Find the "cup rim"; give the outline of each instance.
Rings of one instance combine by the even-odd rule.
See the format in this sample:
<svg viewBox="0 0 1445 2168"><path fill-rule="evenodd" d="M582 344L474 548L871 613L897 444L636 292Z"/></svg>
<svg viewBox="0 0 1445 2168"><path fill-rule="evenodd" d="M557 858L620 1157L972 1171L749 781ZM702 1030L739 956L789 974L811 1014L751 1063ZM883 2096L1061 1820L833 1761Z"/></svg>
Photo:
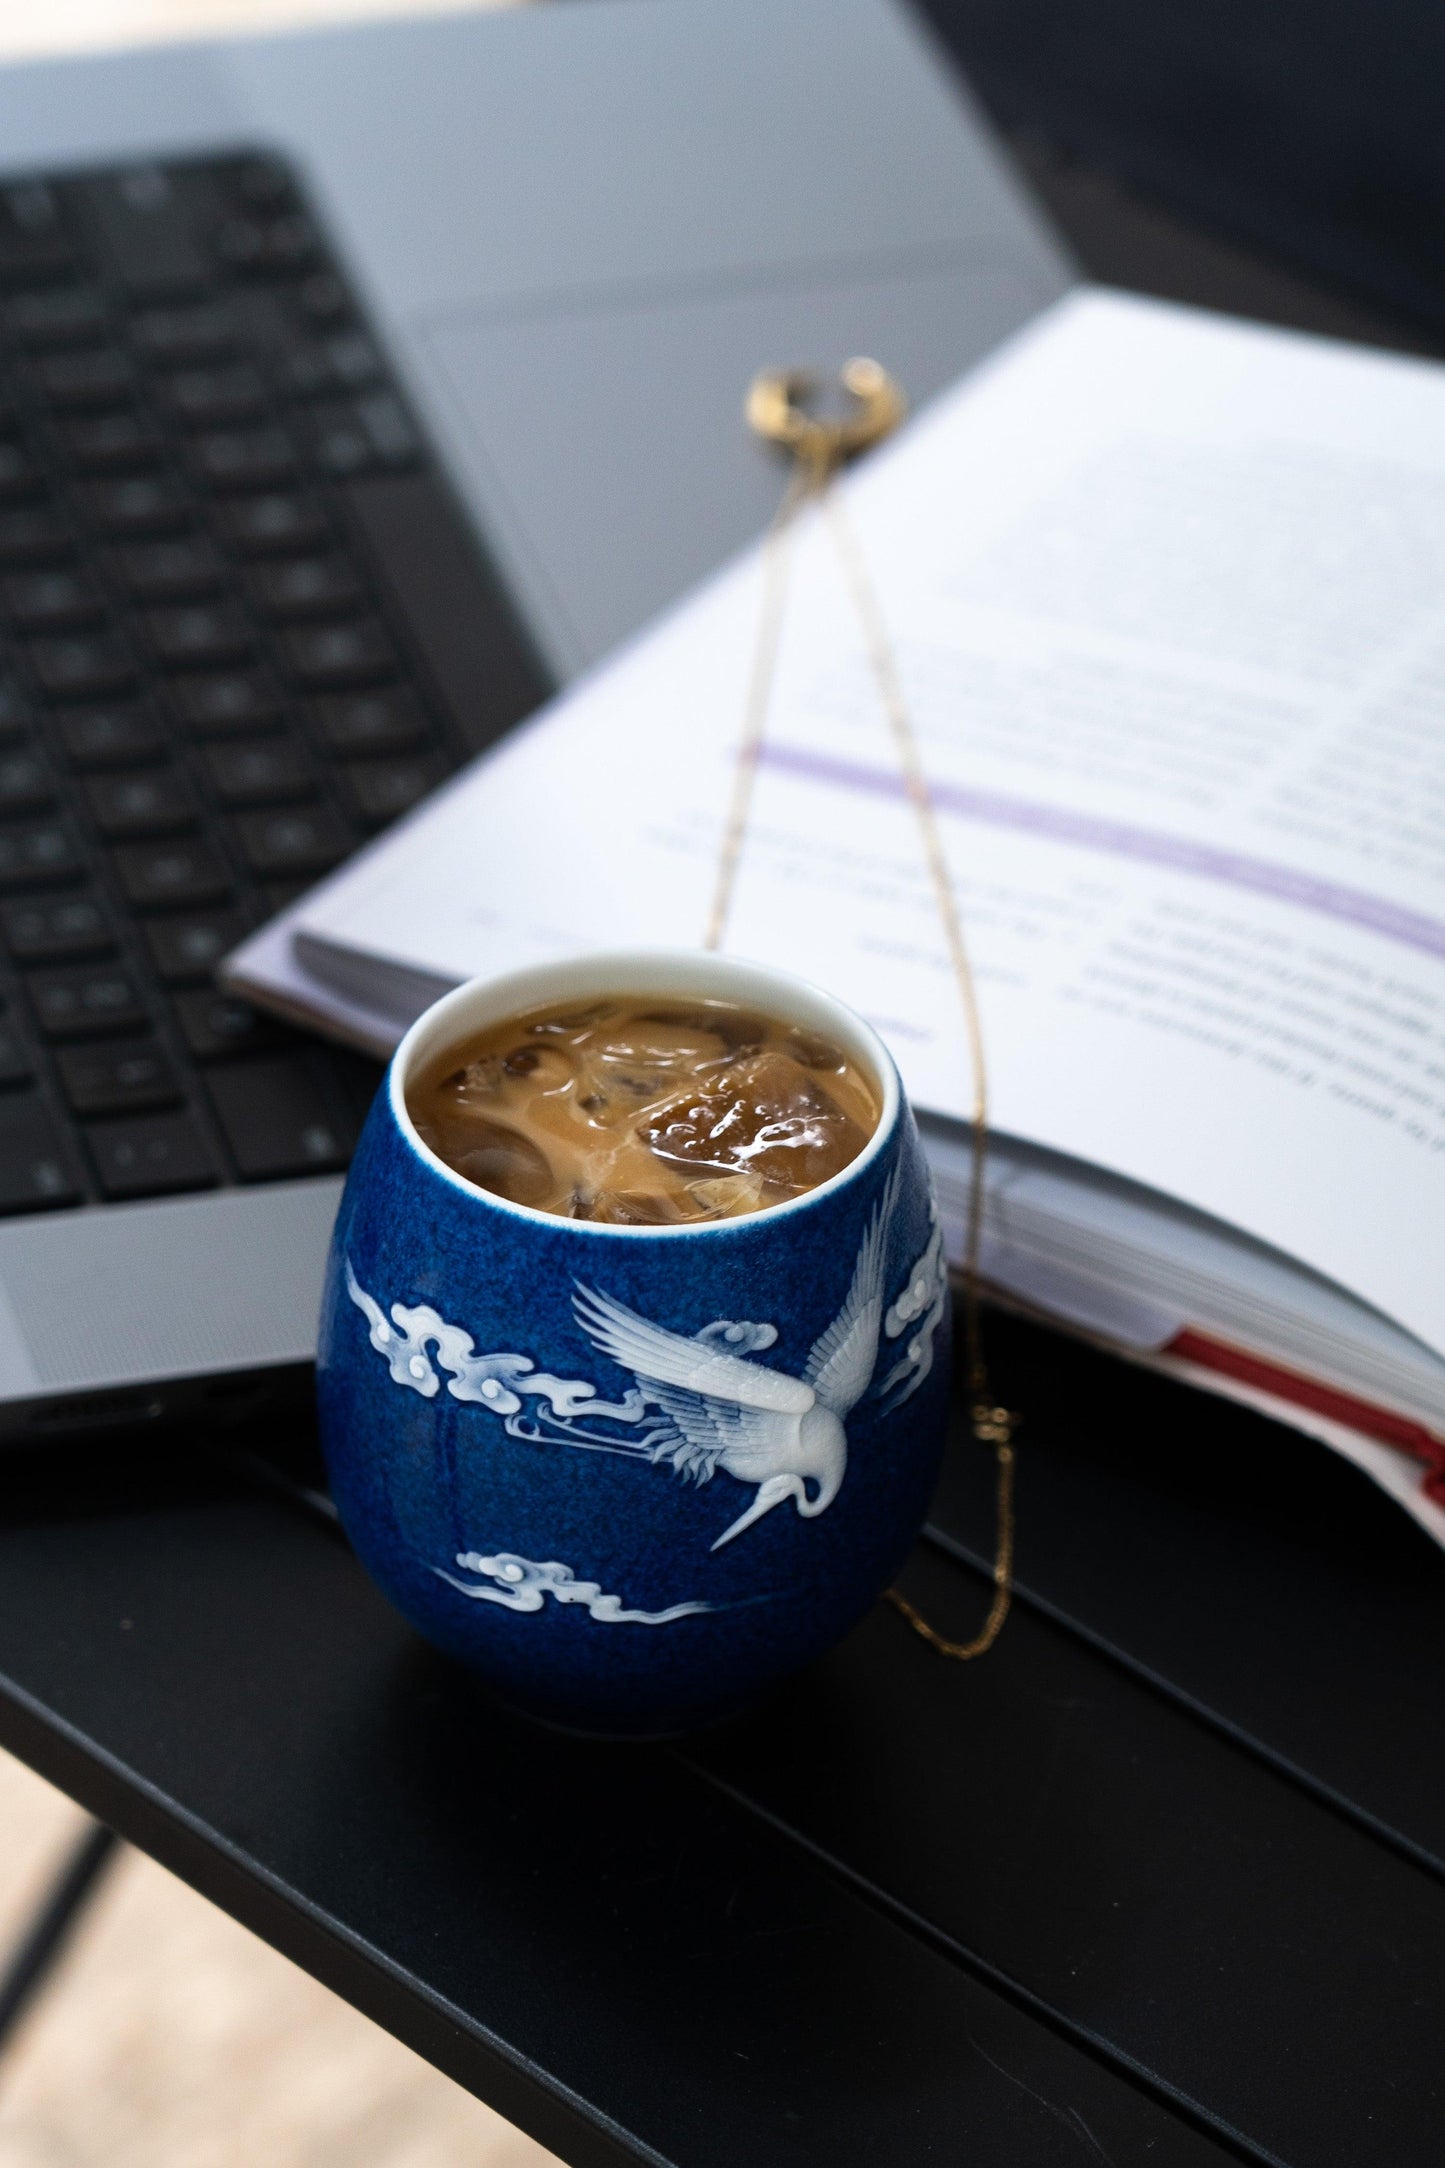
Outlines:
<svg viewBox="0 0 1445 2168"><path fill-rule="evenodd" d="M727 1236L810 1209L861 1177L887 1148L899 1120L904 1097L895 1063L875 1029L835 997L801 977L752 960L697 950L640 947L591 952L468 979L441 996L416 1018L395 1049L385 1080L389 1107L404 1141L428 1168L465 1196L526 1224L602 1239L698 1239ZM723 1220L661 1225L628 1225L569 1219L509 1200L469 1182L435 1153L417 1133L405 1101L405 1079L447 1039L553 998L565 1000L605 992L636 992L680 999L696 996L733 999L832 1035L868 1069L882 1100L877 1125L861 1152L835 1175L800 1196L757 1212Z"/></svg>

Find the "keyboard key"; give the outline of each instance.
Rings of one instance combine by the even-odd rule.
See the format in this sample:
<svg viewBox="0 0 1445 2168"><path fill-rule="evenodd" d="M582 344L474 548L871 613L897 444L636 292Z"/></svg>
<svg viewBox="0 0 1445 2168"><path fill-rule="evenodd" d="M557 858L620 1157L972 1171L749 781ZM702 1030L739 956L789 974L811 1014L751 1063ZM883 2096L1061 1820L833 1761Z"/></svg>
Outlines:
<svg viewBox="0 0 1445 2168"><path fill-rule="evenodd" d="M213 1187L219 1178L211 1150L194 1117L186 1112L95 1124L86 1133L103 1194L110 1200L126 1199Z"/></svg>
<svg viewBox="0 0 1445 2168"><path fill-rule="evenodd" d="M391 676L396 666L396 655L384 627L373 621L364 620L345 624L332 624L296 631L283 636L281 644L287 666L303 687L315 690L364 684Z"/></svg>
<svg viewBox="0 0 1445 2168"><path fill-rule="evenodd" d="M191 524L191 498L171 476L163 475L133 477L92 485L87 498L93 519L104 533L118 539L175 532Z"/></svg>
<svg viewBox="0 0 1445 2168"><path fill-rule="evenodd" d="M240 499L217 508L216 525L222 539L243 556L265 556L313 548L328 536L329 530L325 514L313 500L296 494L266 493Z"/></svg>
<svg viewBox="0 0 1445 2168"><path fill-rule="evenodd" d="M235 807L260 807L285 803L313 795L315 784L311 767L302 752L285 738L246 740L209 750L205 762L212 786L222 802Z"/></svg>
<svg viewBox="0 0 1445 2168"><path fill-rule="evenodd" d="M88 893L43 897L0 905L0 931L11 956L22 963L61 961L103 955L113 948L113 928L99 899Z"/></svg>
<svg viewBox="0 0 1445 2168"><path fill-rule="evenodd" d="M0 743L13 741L26 735L34 719L30 705L12 680L0 675Z"/></svg>
<svg viewBox="0 0 1445 2168"><path fill-rule="evenodd" d="M0 893L72 879L81 872L81 864L72 836L59 822L0 829Z"/></svg>
<svg viewBox="0 0 1445 2168"><path fill-rule="evenodd" d="M184 428L209 428L251 418L264 410L267 401L263 382L255 367L245 363L226 367L188 370L171 377L162 389L162 397L177 423Z"/></svg>
<svg viewBox="0 0 1445 2168"><path fill-rule="evenodd" d="M242 815L236 822L242 848L253 871L262 877L321 873L338 863L354 846L354 839L334 811L324 805Z"/></svg>
<svg viewBox="0 0 1445 2168"><path fill-rule="evenodd" d="M369 436L357 417L347 408L332 408L319 417L315 432L314 452L317 465L324 474L338 480L364 475L379 463Z"/></svg>
<svg viewBox="0 0 1445 2168"><path fill-rule="evenodd" d="M180 1104L184 1096L176 1072L160 1044L152 1038L132 1038L61 1050L56 1058L62 1086L71 1108L81 1116L116 1114Z"/></svg>
<svg viewBox="0 0 1445 2168"><path fill-rule="evenodd" d="M286 1037L283 1027L239 997L214 988L179 995L175 1002L176 1013L189 1050L197 1060L205 1060L269 1050Z"/></svg>
<svg viewBox="0 0 1445 2168"><path fill-rule="evenodd" d="M294 192L289 173L279 160L262 155L248 160L236 175L236 190L241 200L253 209L273 212L294 206Z"/></svg>
<svg viewBox="0 0 1445 2168"><path fill-rule="evenodd" d="M410 463L419 455L419 440L401 403L391 393L376 393L350 406L327 407L318 412L315 422L315 456L323 472L341 480L380 467L394 467Z"/></svg>
<svg viewBox="0 0 1445 2168"><path fill-rule="evenodd" d="M252 670L175 681L170 689L180 720L189 731L200 737L222 737L251 732L278 723L287 710L281 690L267 672Z"/></svg>
<svg viewBox="0 0 1445 2168"><path fill-rule="evenodd" d="M127 688L135 679L135 666L126 648L113 637L98 635L32 643L29 651L30 663L38 683L49 698L58 701L91 699Z"/></svg>
<svg viewBox="0 0 1445 2168"><path fill-rule="evenodd" d="M13 440L0 441L0 503L36 495L44 485L44 474L23 445Z"/></svg>
<svg viewBox="0 0 1445 2168"><path fill-rule="evenodd" d="M0 1087L8 1090L33 1078L36 1066L34 1055L12 1017L0 1018Z"/></svg>
<svg viewBox="0 0 1445 2168"><path fill-rule="evenodd" d="M217 235L217 251L223 261L231 270L245 272L261 269L266 247L266 227L259 219L247 217L229 220Z"/></svg>
<svg viewBox="0 0 1445 2168"><path fill-rule="evenodd" d="M265 1180L332 1170L344 1165L354 1138L350 1125L343 1127L323 1088L318 1061L301 1052L238 1064L209 1073L206 1086L243 1180Z"/></svg>
<svg viewBox="0 0 1445 2168"><path fill-rule="evenodd" d="M315 325L334 325L349 315L351 306L349 294L341 281L333 272L317 272L305 279L297 291L295 300L304 319Z"/></svg>
<svg viewBox="0 0 1445 2168"><path fill-rule="evenodd" d="M121 173L99 175L74 185L90 223L99 230L103 255L111 272L139 299L156 299L189 292L204 282L208 267L193 230L195 221L182 189L159 165L140 165Z"/></svg>
<svg viewBox="0 0 1445 2168"><path fill-rule="evenodd" d="M292 399L309 399L332 393L338 388L323 344L310 344L296 348L284 358L278 371L282 390Z"/></svg>
<svg viewBox="0 0 1445 2168"><path fill-rule="evenodd" d="M427 743L434 735L426 715L412 694L396 687L382 690L327 698L313 703L312 712L322 739L331 752L343 758L408 752Z"/></svg>
<svg viewBox="0 0 1445 2168"><path fill-rule="evenodd" d="M102 296L90 287L66 287L21 295L12 302L7 313L12 332L20 345L33 350L92 343L108 328L108 313Z"/></svg>
<svg viewBox="0 0 1445 2168"><path fill-rule="evenodd" d="M25 985L42 1034L53 1040L132 1030L147 1021L145 1008L133 976L123 965L101 962L29 974Z"/></svg>
<svg viewBox="0 0 1445 2168"><path fill-rule="evenodd" d="M152 960L159 977L167 985L183 985L200 981L210 982L221 959L244 938L249 922L240 912L217 912L159 918L146 923L145 933Z"/></svg>
<svg viewBox="0 0 1445 2168"><path fill-rule="evenodd" d="M73 764L82 771L121 768L150 760L162 750L165 742L158 718L150 704L140 701L121 705L74 710L59 717L60 741Z"/></svg>
<svg viewBox="0 0 1445 2168"><path fill-rule="evenodd" d="M381 359L372 340L363 332L352 329L336 333L328 340L296 349L288 356L282 370L282 385L291 396L307 399L341 391L357 390L375 382L382 373Z"/></svg>
<svg viewBox="0 0 1445 2168"><path fill-rule="evenodd" d="M446 769L440 760L420 759L356 764L345 771L345 786L351 806L363 823L372 827L384 825L414 807L442 781Z"/></svg>
<svg viewBox="0 0 1445 2168"><path fill-rule="evenodd" d="M195 823L195 806L184 780L174 769L160 768L99 777L86 783L86 794L92 816L103 837L117 841L182 832Z"/></svg>
<svg viewBox="0 0 1445 2168"><path fill-rule="evenodd" d="M192 536L132 546L117 553L114 570L132 597L140 602L162 603L198 599L216 592L223 584L226 571L218 554L207 538Z"/></svg>
<svg viewBox="0 0 1445 2168"><path fill-rule="evenodd" d="M88 576L58 569L8 578L0 584L0 605L15 628L23 632L40 632L92 624L105 614L104 596Z"/></svg>
<svg viewBox="0 0 1445 2168"><path fill-rule="evenodd" d="M381 358L371 338L359 330L351 329L337 333L325 341L323 349L333 382L340 388L359 390L375 382L382 374Z"/></svg>
<svg viewBox="0 0 1445 2168"><path fill-rule="evenodd" d="M257 568L249 583L254 604L264 615L278 620L296 622L319 617L332 617L358 606L364 598L365 588L354 566L345 558L336 556L291 558Z"/></svg>
<svg viewBox="0 0 1445 2168"><path fill-rule="evenodd" d="M42 180L13 183L0 191L0 285L10 291L59 282L72 274L74 255L55 192Z"/></svg>
<svg viewBox="0 0 1445 2168"><path fill-rule="evenodd" d="M238 273L263 277L289 274L301 269L315 258L317 247L315 230L303 215L292 212L271 219L243 218L228 221L217 237L217 250L226 266Z"/></svg>
<svg viewBox="0 0 1445 2168"><path fill-rule="evenodd" d="M230 351L234 343L234 327L226 309L206 304L195 306L147 310L132 321L131 338L138 352L148 361L164 366L214 359Z"/></svg>
<svg viewBox="0 0 1445 2168"><path fill-rule="evenodd" d="M119 347L102 347L75 353L58 353L41 358L32 365L32 380L41 396L54 405L65 410L98 410L128 402L133 384L133 371L129 356Z"/></svg>
<svg viewBox="0 0 1445 2168"><path fill-rule="evenodd" d="M72 464L82 474L107 474L155 467L165 444L151 421L136 413L125 410L71 423L62 433L62 441Z"/></svg>
<svg viewBox="0 0 1445 2168"><path fill-rule="evenodd" d="M21 509L0 510L0 566L31 568L66 560L72 553L73 546L68 528L57 512L50 506L34 506Z"/></svg>
<svg viewBox="0 0 1445 2168"><path fill-rule="evenodd" d="M115 852L116 867L125 896L138 909L180 907L229 901L233 885L228 869L211 846L202 841L182 841L122 847Z"/></svg>
<svg viewBox="0 0 1445 2168"><path fill-rule="evenodd" d="M54 781L43 758L31 749L0 752L0 818L38 809L50 803L54 795Z"/></svg>
<svg viewBox="0 0 1445 2168"><path fill-rule="evenodd" d="M264 489L293 475L297 463L295 449L289 436L277 427L209 433L197 439L192 450L192 467L198 480L208 487L222 492Z"/></svg>
<svg viewBox="0 0 1445 2168"><path fill-rule="evenodd" d="M0 1213L15 1213L62 1206L78 1202L83 1192L67 1139L37 1094L16 1092L0 1100Z"/></svg>
<svg viewBox="0 0 1445 2168"><path fill-rule="evenodd" d="M171 610L151 612L145 623L150 649L163 668L218 667L244 659L255 644L250 625L236 603L200 603Z"/></svg>

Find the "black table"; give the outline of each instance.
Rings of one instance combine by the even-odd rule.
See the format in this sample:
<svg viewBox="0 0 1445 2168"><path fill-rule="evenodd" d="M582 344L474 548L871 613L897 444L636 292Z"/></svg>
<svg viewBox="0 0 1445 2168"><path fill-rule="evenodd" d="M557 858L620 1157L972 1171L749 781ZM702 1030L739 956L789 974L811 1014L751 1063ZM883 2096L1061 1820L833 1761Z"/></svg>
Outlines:
<svg viewBox="0 0 1445 2168"><path fill-rule="evenodd" d="M576 1743L504 1715L388 1611L321 1514L200 1438L54 1448L7 1462L0 1502L0 1743L571 2162L840 2168L1281 2162L1302 2168L1436 2168L1445 2138L1445 1558L1356 1472L1316 1445L1019 1322L993 1320L997 1382L1023 1414L1017 1608L997 1650L976 1666L948 1665L880 1606L835 1653L754 1717L686 1745L621 1749ZM1412 343L1412 335L1167 221L1105 181L1033 150L1034 173L1096 273L1285 320ZM941 1625L965 1634L982 1614L991 1541L988 1462L961 1436L905 1587Z"/></svg>

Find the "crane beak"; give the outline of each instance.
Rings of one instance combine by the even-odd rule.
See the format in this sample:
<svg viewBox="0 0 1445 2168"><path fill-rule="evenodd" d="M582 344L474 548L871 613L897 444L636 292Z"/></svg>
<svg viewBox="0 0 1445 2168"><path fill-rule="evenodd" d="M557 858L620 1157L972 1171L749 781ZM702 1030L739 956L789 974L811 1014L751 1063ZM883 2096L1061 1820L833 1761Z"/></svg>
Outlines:
<svg viewBox="0 0 1445 2168"><path fill-rule="evenodd" d="M806 1502L806 1491L802 1481L796 1474L788 1473L767 1478L759 1487L751 1504L709 1548L717 1551L790 1496Z"/></svg>

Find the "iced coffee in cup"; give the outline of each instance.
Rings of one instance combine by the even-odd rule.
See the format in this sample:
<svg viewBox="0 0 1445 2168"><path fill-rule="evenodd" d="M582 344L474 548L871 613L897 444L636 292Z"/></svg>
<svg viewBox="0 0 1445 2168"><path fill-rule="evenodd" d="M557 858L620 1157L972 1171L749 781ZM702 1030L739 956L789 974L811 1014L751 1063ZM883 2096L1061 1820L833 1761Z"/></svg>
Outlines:
<svg viewBox="0 0 1445 2168"><path fill-rule="evenodd" d="M576 1220L658 1226L736 1218L791 1200L829 1180L858 1157L877 1127L880 1107L875 1087L857 1062L828 1037L724 1000L672 1001L621 992L578 1004L541 1007L489 1026L432 1062L407 1090L407 1108L423 1141L463 1178L503 1199Z"/></svg>
<svg viewBox="0 0 1445 2168"><path fill-rule="evenodd" d="M413 1624L515 1707L596 1736L658 1737L731 1715L820 1654L861 1616L909 1552L935 1484L949 1410L950 1315L941 1230L919 1138L890 1054L868 1023L824 991L769 967L712 952L635 949L559 959L456 987L410 1027L368 1117L334 1225L318 1347L318 1397L332 1496L360 1560Z"/></svg>

